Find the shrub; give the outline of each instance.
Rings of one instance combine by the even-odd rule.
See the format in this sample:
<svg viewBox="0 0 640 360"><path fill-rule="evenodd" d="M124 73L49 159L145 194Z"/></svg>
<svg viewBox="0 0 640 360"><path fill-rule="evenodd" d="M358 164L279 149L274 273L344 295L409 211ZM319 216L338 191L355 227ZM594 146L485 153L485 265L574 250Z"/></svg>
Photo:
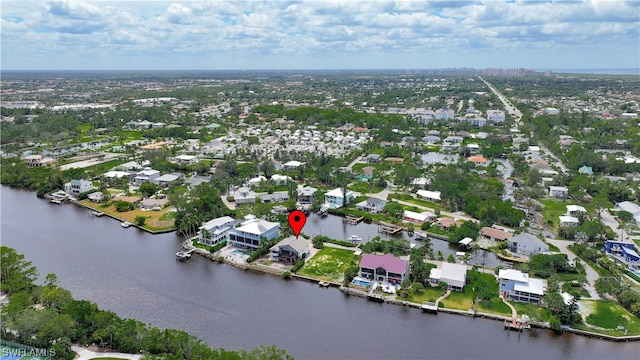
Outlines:
<svg viewBox="0 0 640 360"><path fill-rule="evenodd" d="M139 215L134 218L134 223L138 226L143 226L145 224L146 218L143 216L142 216Z"/></svg>
<svg viewBox="0 0 640 360"><path fill-rule="evenodd" d="M281 276L282 278L287 280L291 278L291 273L288 271L286 271L281 274Z"/></svg>
<svg viewBox="0 0 640 360"><path fill-rule="evenodd" d="M295 263L291 269L292 274L293 273L297 273L297 272L305 263L305 259L303 258L301 259Z"/></svg>
<svg viewBox="0 0 640 360"><path fill-rule="evenodd" d="M132 203L120 200L115 203L115 208L117 212L125 212L130 211L135 209L135 205Z"/></svg>
<svg viewBox="0 0 640 360"><path fill-rule="evenodd" d="M323 249L324 247L324 242L321 237L317 236L313 238L312 243L313 247L317 249Z"/></svg>

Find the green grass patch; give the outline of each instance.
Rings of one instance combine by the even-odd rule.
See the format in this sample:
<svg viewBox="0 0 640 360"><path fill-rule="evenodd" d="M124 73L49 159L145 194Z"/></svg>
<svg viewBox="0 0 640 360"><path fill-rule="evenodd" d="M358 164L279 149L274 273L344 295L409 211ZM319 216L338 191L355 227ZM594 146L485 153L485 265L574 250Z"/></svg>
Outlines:
<svg viewBox="0 0 640 360"><path fill-rule="evenodd" d="M544 205L542 212L543 218L546 223L552 223L554 231L558 229L559 223L559 216L566 214L567 211L566 206L570 204L569 202L563 200L542 199L538 200Z"/></svg>
<svg viewBox="0 0 640 360"><path fill-rule="evenodd" d="M386 163L373 164L363 163L356 163L352 168L352 173L357 173L362 172L362 169L366 167L370 166L376 169L377 170L373 172L379 172L386 171L391 169L390 165Z"/></svg>
<svg viewBox="0 0 640 360"><path fill-rule="evenodd" d="M560 249L556 246L550 243L546 243L549 249L549 251L554 252L560 252Z"/></svg>
<svg viewBox="0 0 640 360"><path fill-rule="evenodd" d="M457 291L453 290L449 296L442 301L444 307L453 309L466 310L472 309L473 305L473 301L475 297L475 294L469 284L467 284L462 291Z"/></svg>
<svg viewBox="0 0 640 360"><path fill-rule="evenodd" d="M298 274L319 279L337 282L342 282L345 270L348 268L355 256L354 252L349 250L325 247L305 263L305 264Z"/></svg>
<svg viewBox="0 0 640 360"><path fill-rule="evenodd" d="M614 301L606 300L582 300L579 305L586 308L589 313L585 318L585 322L590 325L605 329L603 332L612 335L624 335L624 330L618 330L617 327L622 326L629 330L627 335L636 335L640 334L640 319L634 316ZM585 330L594 331L594 329L585 326Z"/></svg>
<svg viewBox="0 0 640 360"><path fill-rule="evenodd" d="M510 303L515 307L519 317L523 314L527 315L534 321L538 321L547 322L551 320L551 314L549 310L540 306L536 304L532 304L522 303L511 301Z"/></svg>
<svg viewBox="0 0 640 360"><path fill-rule="evenodd" d="M477 305L476 309L481 312L494 314L506 316L511 316L511 310L496 294L495 298L493 295L489 300L480 300Z"/></svg>
<svg viewBox="0 0 640 360"><path fill-rule="evenodd" d="M437 209L441 211L445 211L445 208L441 205L437 203L425 200L415 198L408 194L404 194L392 193L394 194L389 194L388 199L396 199L400 200L424 207L431 208L435 210Z"/></svg>
<svg viewBox="0 0 640 360"><path fill-rule="evenodd" d="M375 183L365 182L355 182L347 187L349 190L367 195L371 193L373 194L381 192L381 191L385 189L379 186L374 182Z"/></svg>
<svg viewBox="0 0 640 360"><path fill-rule="evenodd" d="M625 270L625 273L632 278L637 281L640 282L640 277L636 275L630 271L629 270Z"/></svg>
<svg viewBox="0 0 640 360"><path fill-rule="evenodd" d="M407 300L411 302L421 304L424 302L433 302L442 295L441 290L436 287L427 286L417 294L414 289L409 289L409 292Z"/></svg>

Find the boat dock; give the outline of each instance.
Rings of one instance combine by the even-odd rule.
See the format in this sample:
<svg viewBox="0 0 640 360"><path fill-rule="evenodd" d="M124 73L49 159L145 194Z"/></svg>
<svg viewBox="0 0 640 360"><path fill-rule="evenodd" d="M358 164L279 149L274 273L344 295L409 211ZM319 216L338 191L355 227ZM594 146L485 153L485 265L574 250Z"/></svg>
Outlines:
<svg viewBox="0 0 640 360"><path fill-rule="evenodd" d="M325 288L329 287L330 283L327 281L322 281L318 282L318 283L320 287L325 287Z"/></svg>
<svg viewBox="0 0 640 360"><path fill-rule="evenodd" d="M176 252L176 260L180 261L184 261L190 258L192 254L195 250L195 248L187 251L180 251Z"/></svg>
<svg viewBox="0 0 640 360"><path fill-rule="evenodd" d="M346 215L342 220L343 223L352 224L350 225L355 225L363 221L364 217L355 217L350 215Z"/></svg>
<svg viewBox="0 0 640 360"><path fill-rule="evenodd" d="M378 232L381 233L393 235L397 234L403 231L403 227L385 224L380 224L378 228Z"/></svg>

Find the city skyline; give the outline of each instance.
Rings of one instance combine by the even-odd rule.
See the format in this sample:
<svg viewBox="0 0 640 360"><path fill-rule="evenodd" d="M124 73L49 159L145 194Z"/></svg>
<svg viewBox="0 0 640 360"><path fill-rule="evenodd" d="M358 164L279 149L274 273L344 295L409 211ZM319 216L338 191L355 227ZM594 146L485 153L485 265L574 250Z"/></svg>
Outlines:
<svg viewBox="0 0 640 360"><path fill-rule="evenodd" d="M636 1L288 1L90 1L67 0L63 1L2 2L1 60L3 70L175 70L198 69L208 70L309 69L400 69L469 68L588 69L640 68L640 3Z"/></svg>

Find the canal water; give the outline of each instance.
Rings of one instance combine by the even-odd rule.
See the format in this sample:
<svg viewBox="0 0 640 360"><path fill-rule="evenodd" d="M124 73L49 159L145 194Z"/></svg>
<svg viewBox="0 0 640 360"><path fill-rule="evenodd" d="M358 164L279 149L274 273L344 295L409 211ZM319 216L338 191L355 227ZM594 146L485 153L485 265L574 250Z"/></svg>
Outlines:
<svg viewBox="0 0 640 360"><path fill-rule="evenodd" d="M104 217L91 217L88 210L71 205L53 205L36 198L35 193L1 187L0 241L22 253L39 269L42 278L48 273L56 273L62 286L71 290L75 297L94 301L102 308L160 327L169 327L185 330L214 346L230 349L250 349L262 344L273 344L285 349L296 358L315 359L411 359L440 358L619 359L637 359L640 352L640 342L616 343L568 334L556 335L549 331L537 329L520 334L503 330L502 322L445 314L431 315L422 313L417 309L369 302L364 299L345 295L338 291L299 281L285 281L276 276L245 271L196 256L184 263L174 260L181 240L175 234L151 235L134 228L122 228L118 221Z"/></svg>

